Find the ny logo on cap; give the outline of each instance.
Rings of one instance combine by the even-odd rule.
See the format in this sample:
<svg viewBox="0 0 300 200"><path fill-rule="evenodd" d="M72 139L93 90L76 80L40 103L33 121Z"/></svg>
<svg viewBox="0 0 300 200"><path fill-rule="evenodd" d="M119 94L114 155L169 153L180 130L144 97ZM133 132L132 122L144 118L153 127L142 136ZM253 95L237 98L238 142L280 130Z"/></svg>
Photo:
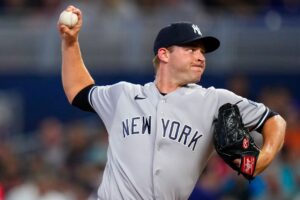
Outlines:
<svg viewBox="0 0 300 200"><path fill-rule="evenodd" d="M202 34L198 26L193 24L192 27L194 31L194 33L199 34L197 35L202 35Z"/></svg>

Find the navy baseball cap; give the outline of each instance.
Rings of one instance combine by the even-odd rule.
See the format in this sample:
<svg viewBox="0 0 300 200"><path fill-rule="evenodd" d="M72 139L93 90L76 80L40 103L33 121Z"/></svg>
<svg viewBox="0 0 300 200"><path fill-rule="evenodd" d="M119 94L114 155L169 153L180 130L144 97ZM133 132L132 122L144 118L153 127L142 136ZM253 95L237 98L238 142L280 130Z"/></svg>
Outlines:
<svg viewBox="0 0 300 200"><path fill-rule="evenodd" d="M197 25L193 24L189 22L177 22L165 27L160 30L154 42L154 46L153 49L155 56L157 53L159 48L165 47L169 47L173 45L179 45L177 46L185 45L193 43L194 44L199 42L199 44L203 45L206 54L215 50L220 46L220 42L217 38L210 36L203 37L201 32Z"/></svg>

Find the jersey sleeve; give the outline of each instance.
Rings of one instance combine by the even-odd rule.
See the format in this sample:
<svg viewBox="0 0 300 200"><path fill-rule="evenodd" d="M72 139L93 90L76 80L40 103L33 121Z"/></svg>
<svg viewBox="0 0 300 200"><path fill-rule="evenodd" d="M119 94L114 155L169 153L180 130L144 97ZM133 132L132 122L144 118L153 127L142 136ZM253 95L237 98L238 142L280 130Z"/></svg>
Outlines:
<svg viewBox="0 0 300 200"><path fill-rule="evenodd" d="M220 107L226 103L236 104L239 108L241 115L242 116L244 125L251 131L255 131L261 128L261 127L264 123L268 117L270 112L270 109L264 105L265 104L255 102L248 99L240 96L230 91L223 89L217 89L218 101L218 103L217 112ZM215 113L217 117L217 115L219 113Z"/></svg>
<svg viewBox="0 0 300 200"><path fill-rule="evenodd" d="M120 95L124 92L124 88L126 84L125 82L120 82L112 85L100 86L95 86L91 88L88 96L88 100L91 106L96 112L100 117L104 123L104 124L108 125L111 120L113 119L117 105Z"/></svg>

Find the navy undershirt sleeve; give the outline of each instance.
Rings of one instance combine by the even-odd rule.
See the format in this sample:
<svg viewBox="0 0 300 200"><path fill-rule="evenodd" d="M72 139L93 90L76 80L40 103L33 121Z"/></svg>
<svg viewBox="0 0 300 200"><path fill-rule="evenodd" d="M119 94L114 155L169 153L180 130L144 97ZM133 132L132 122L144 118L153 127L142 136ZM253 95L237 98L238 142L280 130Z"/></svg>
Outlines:
<svg viewBox="0 0 300 200"><path fill-rule="evenodd" d="M89 92L94 85L95 84L90 84L92 85L89 85L84 88L79 92L78 93L75 97L72 102L72 105L84 111L91 112L95 112L95 111L90 104L88 98Z"/></svg>

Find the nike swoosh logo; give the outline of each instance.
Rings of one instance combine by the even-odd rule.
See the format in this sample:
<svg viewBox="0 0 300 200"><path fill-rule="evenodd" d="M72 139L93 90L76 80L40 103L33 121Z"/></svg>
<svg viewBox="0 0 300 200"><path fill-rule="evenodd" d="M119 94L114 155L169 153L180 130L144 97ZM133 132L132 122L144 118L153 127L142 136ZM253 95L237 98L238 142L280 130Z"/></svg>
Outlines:
<svg viewBox="0 0 300 200"><path fill-rule="evenodd" d="M136 100L139 100L146 99L146 97L141 97L137 95L133 98Z"/></svg>

